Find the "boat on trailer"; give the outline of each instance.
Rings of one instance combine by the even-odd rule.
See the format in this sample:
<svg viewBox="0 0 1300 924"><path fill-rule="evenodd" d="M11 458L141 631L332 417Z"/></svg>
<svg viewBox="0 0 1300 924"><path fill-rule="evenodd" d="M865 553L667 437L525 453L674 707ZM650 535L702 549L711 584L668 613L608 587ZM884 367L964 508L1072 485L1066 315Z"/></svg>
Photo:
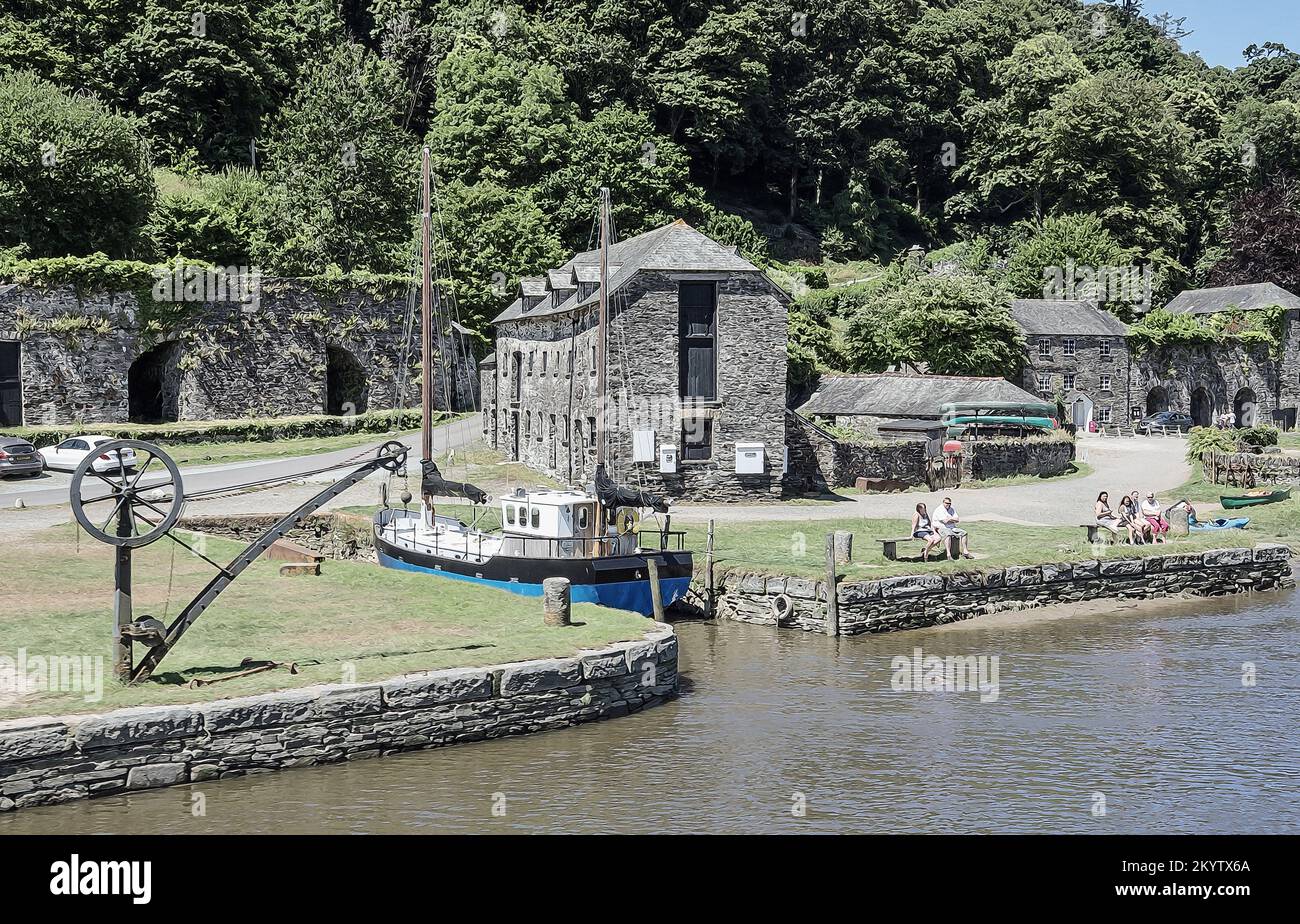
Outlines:
<svg viewBox="0 0 1300 924"><path fill-rule="evenodd" d="M649 615L654 612L650 565L654 561L664 608L686 596L693 571L693 554L684 547L684 532L669 529L639 530L641 509L667 514L668 503L655 495L617 485L606 473L604 420L605 376L604 362L608 311L608 250L610 229L608 190L602 188L600 208L601 249L597 405L597 456L593 482L585 489L519 490L499 500L501 519L500 529L479 529L477 514L469 522L437 511L437 497L467 498L476 507L487 504L487 494L472 484L447 481L432 460L432 387L429 335L422 336L423 411L420 507L382 508L374 517L374 541L381 566L483 584L523 595L541 596L545 578L560 577L569 579L571 599ZM432 331L429 158L424 150L424 186L422 331Z"/></svg>

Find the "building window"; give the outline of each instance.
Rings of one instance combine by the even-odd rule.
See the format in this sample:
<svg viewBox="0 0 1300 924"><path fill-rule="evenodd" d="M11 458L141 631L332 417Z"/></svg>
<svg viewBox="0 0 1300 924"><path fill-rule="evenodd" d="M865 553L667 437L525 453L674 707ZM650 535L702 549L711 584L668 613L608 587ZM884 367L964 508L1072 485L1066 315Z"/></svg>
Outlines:
<svg viewBox="0 0 1300 924"><path fill-rule="evenodd" d="M1076 374L1072 373L1065 373L1063 376L1063 389L1068 392L1075 389Z"/></svg>
<svg viewBox="0 0 1300 924"><path fill-rule="evenodd" d="M1040 359L1050 359L1052 354L1051 345L1050 340L1045 338L1038 341L1038 354Z"/></svg>
<svg viewBox="0 0 1300 924"><path fill-rule="evenodd" d="M1064 338L1062 342L1063 348L1063 356L1070 357L1076 355L1076 340L1073 338Z"/></svg>
<svg viewBox="0 0 1300 924"><path fill-rule="evenodd" d="M679 286L679 395L684 398L716 400L716 285L712 282L682 282Z"/></svg>
<svg viewBox="0 0 1300 924"><path fill-rule="evenodd" d="M530 350L528 354L528 373L530 376L533 374L534 368L535 350Z"/></svg>
<svg viewBox="0 0 1300 924"><path fill-rule="evenodd" d="M1041 372L1037 375L1038 389L1043 392L1047 392L1051 391L1051 381L1052 377L1051 373Z"/></svg>
<svg viewBox="0 0 1300 924"><path fill-rule="evenodd" d="M1099 356L1104 359L1107 359L1111 357L1111 343L1107 340L1102 340L1099 345Z"/></svg>
<svg viewBox="0 0 1300 924"><path fill-rule="evenodd" d="M1098 413L1099 415L1099 421L1104 424L1108 424L1112 422L1112 412L1110 408L1101 408Z"/></svg>
<svg viewBox="0 0 1300 924"><path fill-rule="evenodd" d="M557 436L557 418L555 414L551 414L549 417L549 437L553 442Z"/></svg>
<svg viewBox="0 0 1300 924"><path fill-rule="evenodd" d="M525 413L525 438L527 439L531 438L531 411Z"/></svg>
<svg viewBox="0 0 1300 924"><path fill-rule="evenodd" d="M545 350L542 353L542 361L541 370L544 375L547 372L548 368L549 351Z"/></svg>
<svg viewBox="0 0 1300 924"><path fill-rule="evenodd" d="M711 458L712 448L712 421L708 419L698 419L684 420L682 428L682 460L707 460Z"/></svg>
<svg viewBox="0 0 1300 924"><path fill-rule="evenodd" d="M1102 374L1099 378L1099 387L1101 391L1108 392L1112 390L1111 381L1111 376L1108 374Z"/></svg>
<svg viewBox="0 0 1300 924"><path fill-rule="evenodd" d="M591 360L590 375L597 375L597 347L594 343L591 347Z"/></svg>
<svg viewBox="0 0 1300 924"><path fill-rule="evenodd" d="M596 427L596 418L594 417L588 417L588 422L590 433L590 446L595 447L597 438Z"/></svg>

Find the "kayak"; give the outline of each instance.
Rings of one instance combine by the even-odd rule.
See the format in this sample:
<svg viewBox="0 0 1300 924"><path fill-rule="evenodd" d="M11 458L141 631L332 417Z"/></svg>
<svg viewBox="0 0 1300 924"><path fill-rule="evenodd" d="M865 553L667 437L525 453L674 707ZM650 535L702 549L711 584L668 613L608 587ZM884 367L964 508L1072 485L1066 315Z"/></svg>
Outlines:
<svg viewBox="0 0 1300 924"><path fill-rule="evenodd" d="M1221 505L1226 509L1236 509L1281 501L1290 497L1291 488L1277 490L1254 492L1237 496L1220 496Z"/></svg>
<svg viewBox="0 0 1300 924"><path fill-rule="evenodd" d="M1194 531L1213 531L1226 529L1243 528L1250 522L1248 517L1236 517L1234 518L1219 518L1206 521L1200 521L1189 524L1189 530Z"/></svg>

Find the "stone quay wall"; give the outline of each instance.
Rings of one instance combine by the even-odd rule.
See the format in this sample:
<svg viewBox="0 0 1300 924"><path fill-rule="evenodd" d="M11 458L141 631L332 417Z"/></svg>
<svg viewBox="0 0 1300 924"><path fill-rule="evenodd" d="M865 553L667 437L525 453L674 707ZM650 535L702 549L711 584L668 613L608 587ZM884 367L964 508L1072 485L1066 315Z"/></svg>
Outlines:
<svg viewBox="0 0 1300 924"><path fill-rule="evenodd" d="M283 537L305 548L323 555L326 559L376 561L372 521L362 516L340 513L316 513L304 518ZM216 515L184 517L178 524L178 528L229 539L243 543L252 543L281 518L275 515Z"/></svg>
<svg viewBox="0 0 1300 924"><path fill-rule="evenodd" d="M972 618L989 613L1100 599L1153 599L1184 595L1202 597L1294 587L1290 564L1291 550L1287 545L1262 544L1252 548L1231 548L1140 558L1113 558L978 571L908 575L861 582L841 583L837 588L838 634L844 636L919 628ZM827 629L826 582L803 578L731 572L721 578L718 618L825 633Z"/></svg>
<svg viewBox="0 0 1300 924"><path fill-rule="evenodd" d="M628 714L664 701L677 691L678 644L671 627L656 624L642 639L571 657L412 674L373 684L326 685L198 704L132 708L96 715L34 718L0 722L0 811L180 784L209 782L248 774L351 760L552 729Z"/></svg>

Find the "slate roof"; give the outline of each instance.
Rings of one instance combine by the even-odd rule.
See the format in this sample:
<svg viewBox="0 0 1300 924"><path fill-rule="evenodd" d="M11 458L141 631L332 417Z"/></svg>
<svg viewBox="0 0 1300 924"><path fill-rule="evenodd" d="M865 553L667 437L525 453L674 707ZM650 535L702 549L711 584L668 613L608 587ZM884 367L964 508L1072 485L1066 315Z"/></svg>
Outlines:
<svg viewBox="0 0 1300 924"><path fill-rule="evenodd" d="M1251 310L1265 308L1276 305L1286 308L1300 309L1300 297L1272 283L1267 282L1253 284L1186 290L1169 302L1165 309L1174 314L1206 314L1229 310Z"/></svg>
<svg viewBox="0 0 1300 924"><path fill-rule="evenodd" d="M805 416L864 415L904 419L913 419L941 416L944 403L972 403L986 401L1000 401L1041 403L1041 399L1000 378L938 375L913 376L894 373L859 375L823 376L817 389L798 412Z"/></svg>
<svg viewBox="0 0 1300 924"><path fill-rule="evenodd" d="M1126 336L1127 326L1111 313L1101 308L1095 302L1075 300L1033 299L1014 299L1011 304L1011 311L1015 320L1026 334L1032 336L1055 335L1108 336Z"/></svg>
<svg viewBox="0 0 1300 924"><path fill-rule="evenodd" d="M611 245L609 251L610 295L614 294L640 271L762 272L738 254L737 249L718 244L680 219L671 223ZM549 300L524 313L520 298L513 302L493 320L494 324L530 317L551 315L598 303L599 293L594 291L581 301L571 296L558 305ZM592 250L577 254L559 268L547 272L569 275L577 269L580 279L593 273L588 267L595 266L595 274L589 281L598 281L600 251Z"/></svg>

